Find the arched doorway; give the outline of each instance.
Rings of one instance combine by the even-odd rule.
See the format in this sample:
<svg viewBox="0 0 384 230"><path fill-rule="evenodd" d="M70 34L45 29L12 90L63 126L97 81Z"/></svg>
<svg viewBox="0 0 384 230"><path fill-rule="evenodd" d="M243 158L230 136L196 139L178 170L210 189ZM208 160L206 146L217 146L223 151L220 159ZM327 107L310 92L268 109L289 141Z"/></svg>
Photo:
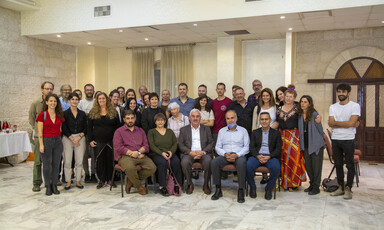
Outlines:
<svg viewBox="0 0 384 230"><path fill-rule="evenodd" d="M361 121L360 126L357 130L356 140L356 148L361 149L363 154L362 159L367 160L380 161L384 162L384 145L382 144L384 141L384 65L376 59L368 57L356 57L345 62L338 70L335 76L335 81L333 83L333 103L336 103L336 87L341 81L351 84L352 89L351 96L351 100L360 104L361 108Z"/></svg>

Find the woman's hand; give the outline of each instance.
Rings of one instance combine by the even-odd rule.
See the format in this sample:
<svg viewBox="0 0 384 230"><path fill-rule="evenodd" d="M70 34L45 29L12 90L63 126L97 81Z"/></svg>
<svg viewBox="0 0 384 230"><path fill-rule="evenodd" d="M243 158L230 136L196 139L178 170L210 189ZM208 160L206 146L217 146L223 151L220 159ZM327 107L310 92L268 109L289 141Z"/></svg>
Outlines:
<svg viewBox="0 0 384 230"><path fill-rule="evenodd" d="M40 153L43 154L44 154L44 145L40 145L39 150L40 148Z"/></svg>
<svg viewBox="0 0 384 230"><path fill-rule="evenodd" d="M172 156L173 155L171 151L166 152L169 154L168 157L169 160Z"/></svg>
<svg viewBox="0 0 384 230"><path fill-rule="evenodd" d="M163 152L162 155L164 158L164 159L168 160L169 159L168 154L169 153Z"/></svg>
<svg viewBox="0 0 384 230"><path fill-rule="evenodd" d="M91 142L90 143L91 147L96 147L97 143L98 142L93 141Z"/></svg>
<svg viewBox="0 0 384 230"><path fill-rule="evenodd" d="M320 123L322 119L323 118L319 115L318 115L315 120L316 123Z"/></svg>
<svg viewBox="0 0 384 230"><path fill-rule="evenodd" d="M276 120L272 125L271 128L274 129L278 129L279 124Z"/></svg>

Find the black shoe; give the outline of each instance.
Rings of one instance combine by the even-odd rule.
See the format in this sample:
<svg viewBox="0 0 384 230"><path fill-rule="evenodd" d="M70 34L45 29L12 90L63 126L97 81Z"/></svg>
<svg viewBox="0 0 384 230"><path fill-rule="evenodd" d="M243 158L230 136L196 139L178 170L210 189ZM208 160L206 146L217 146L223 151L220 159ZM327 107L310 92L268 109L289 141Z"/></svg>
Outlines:
<svg viewBox="0 0 384 230"><path fill-rule="evenodd" d="M304 190L304 192L308 192L312 191L313 188L311 184L309 187Z"/></svg>
<svg viewBox="0 0 384 230"><path fill-rule="evenodd" d="M197 180L198 178L199 180L199 173L196 173L196 174L192 176L192 178Z"/></svg>
<svg viewBox="0 0 384 230"><path fill-rule="evenodd" d="M40 185L35 185L37 184L33 185L32 191L35 192L39 192L40 190Z"/></svg>
<svg viewBox="0 0 384 230"><path fill-rule="evenodd" d="M271 200L272 198L272 190L266 190L265 195L265 199L267 200Z"/></svg>
<svg viewBox="0 0 384 230"><path fill-rule="evenodd" d="M252 198L256 198L257 197L256 188L252 188L254 189L250 188L250 195L249 193L251 199Z"/></svg>
<svg viewBox="0 0 384 230"><path fill-rule="evenodd" d="M91 183L91 178L89 174L85 174L85 183Z"/></svg>
<svg viewBox="0 0 384 230"><path fill-rule="evenodd" d="M47 196L51 196L52 194L52 189L51 185L48 185L46 188L46 194Z"/></svg>
<svg viewBox="0 0 384 230"><path fill-rule="evenodd" d="M162 187L160 190L160 194L166 197L170 196L169 195L168 191L167 191L166 187Z"/></svg>
<svg viewBox="0 0 384 230"><path fill-rule="evenodd" d="M101 182L99 182L96 188L99 189L104 187L105 185L105 183Z"/></svg>
<svg viewBox="0 0 384 230"><path fill-rule="evenodd" d="M60 191L58 190L56 185L52 185L52 192L57 195L60 194Z"/></svg>
<svg viewBox="0 0 384 230"><path fill-rule="evenodd" d="M221 179L225 180L228 179L228 172L222 172L221 177Z"/></svg>
<svg viewBox="0 0 384 230"><path fill-rule="evenodd" d="M312 188L311 192L310 190L308 194L309 195L316 195L320 193L320 189L318 188Z"/></svg>
<svg viewBox="0 0 384 230"><path fill-rule="evenodd" d="M223 196L222 193L222 192L221 188L216 188L214 195L211 197L211 200L217 200L221 197Z"/></svg>
<svg viewBox="0 0 384 230"><path fill-rule="evenodd" d="M244 189L238 189L238 195L237 202L240 203L244 203L245 202L244 195Z"/></svg>
<svg viewBox="0 0 384 230"><path fill-rule="evenodd" d="M91 178L91 183L97 183L98 181L94 173L93 175L92 173Z"/></svg>
<svg viewBox="0 0 384 230"><path fill-rule="evenodd" d="M269 181L267 179L263 178L260 182L260 184L265 184Z"/></svg>

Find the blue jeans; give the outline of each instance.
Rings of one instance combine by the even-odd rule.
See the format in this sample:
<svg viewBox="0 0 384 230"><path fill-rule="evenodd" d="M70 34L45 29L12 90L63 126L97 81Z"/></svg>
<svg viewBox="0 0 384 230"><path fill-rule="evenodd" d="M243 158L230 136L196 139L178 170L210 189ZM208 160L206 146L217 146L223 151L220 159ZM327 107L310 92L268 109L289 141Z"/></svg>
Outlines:
<svg viewBox="0 0 384 230"><path fill-rule="evenodd" d="M56 185L58 181L59 169L62 155L63 151L63 146L62 141L60 136L56 137L44 137L43 140L44 148L44 152L45 153L41 154L43 162L43 173L45 184L46 187L52 185Z"/></svg>
<svg viewBox="0 0 384 230"><path fill-rule="evenodd" d="M255 170L259 167L262 166L266 166L270 172L270 174L268 182L265 189L270 191L275 187L276 181L277 180L280 173L280 163L279 159L275 158L272 158L265 163L266 164L261 164L259 160L253 156L252 156L248 159L247 164L247 174L246 172L247 177L247 181L250 186L251 189L256 189L256 185L254 179Z"/></svg>

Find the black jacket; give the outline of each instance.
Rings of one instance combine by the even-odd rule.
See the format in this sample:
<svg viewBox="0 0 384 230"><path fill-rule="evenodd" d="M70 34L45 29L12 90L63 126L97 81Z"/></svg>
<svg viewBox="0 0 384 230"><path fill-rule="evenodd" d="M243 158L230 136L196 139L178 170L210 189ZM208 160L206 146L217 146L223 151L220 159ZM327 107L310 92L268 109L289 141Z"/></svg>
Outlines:
<svg viewBox="0 0 384 230"><path fill-rule="evenodd" d="M247 103L247 104L244 108L236 101L234 101L228 106L227 111L232 110L233 110L236 112L237 116L237 125L241 126L244 128L250 133L252 128L252 121L253 111L255 106L251 103Z"/></svg>
<svg viewBox="0 0 384 230"><path fill-rule="evenodd" d="M268 140L269 150L271 158L276 158L280 159L280 157L282 149L282 140L280 132L271 128L269 130ZM256 157L260 154L259 153L262 143L262 128L258 128L252 132L252 134L250 142L250 154L248 155Z"/></svg>

